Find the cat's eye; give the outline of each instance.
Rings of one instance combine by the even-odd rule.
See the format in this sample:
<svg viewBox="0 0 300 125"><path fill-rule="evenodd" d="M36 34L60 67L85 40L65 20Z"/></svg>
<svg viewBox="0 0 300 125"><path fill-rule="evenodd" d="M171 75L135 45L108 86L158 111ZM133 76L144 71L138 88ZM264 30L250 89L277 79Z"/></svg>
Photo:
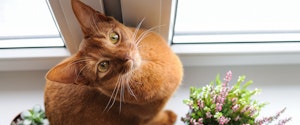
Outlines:
<svg viewBox="0 0 300 125"><path fill-rule="evenodd" d="M108 71L108 70L110 66L110 65L109 61L103 61L98 64L98 68L97 68L99 72L103 72L101 73Z"/></svg>
<svg viewBox="0 0 300 125"><path fill-rule="evenodd" d="M110 40L113 44L114 44L118 43L120 38L118 33L114 32L112 32L109 34Z"/></svg>

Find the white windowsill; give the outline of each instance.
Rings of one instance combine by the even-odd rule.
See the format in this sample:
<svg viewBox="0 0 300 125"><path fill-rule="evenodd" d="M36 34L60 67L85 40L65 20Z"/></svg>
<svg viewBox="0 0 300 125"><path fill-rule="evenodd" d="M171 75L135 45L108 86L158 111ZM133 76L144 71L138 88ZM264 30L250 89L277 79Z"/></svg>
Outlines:
<svg viewBox="0 0 300 125"><path fill-rule="evenodd" d="M58 63L63 59L69 56L70 55L69 51L65 48L61 47L63 48L34 48L14 49L0 49L0 71L11 71L32 70L47 70L49 69Z"/></svg>
<svg viewBox="0 0 300 125"><path fill-rule="evenodd" d="M227 66L238 65L279 65L300 64L300 43L260 43L256 44L250 43L252 44L187 44L183 45L177 44L171 46L174 52L178 54L185 67L186 66L222 66L229 65ZM24 49L0 49L0 71L9 71L32 70L47 70L54 66L62 60L70 55L69 51L65 48L28 48Z"/></svg>
<svg viewBox="0 0 300 125"><path fill-rule="evenodd" d="M185 67L186 66L222 66L226 65L230 66L235 65L283 65L296 64L300 64L300 43L244 43L240 44L236 43L234 44L176 44L171 46L174 52L178 54Z"/></svg>

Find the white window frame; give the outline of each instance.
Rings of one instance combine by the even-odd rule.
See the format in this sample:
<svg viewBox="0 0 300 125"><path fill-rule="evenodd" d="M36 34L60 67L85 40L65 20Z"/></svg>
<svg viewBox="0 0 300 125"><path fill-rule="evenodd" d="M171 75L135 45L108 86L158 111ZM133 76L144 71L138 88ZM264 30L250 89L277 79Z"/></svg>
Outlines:
<svg viewBox="0 0 300 125"><path fill-rule="evenodd" d="M178 54L183 62L184 66L203 66L236 65L261 65L284 64L300 64L300 43L296 42L286 43L247 43L241 44L237 43L225 44L171 44L172 39L177 0L151 0L151 4L148 0L121 0L123 21L126 25L135 26L144 18L143 27L148 28L159 26L155 31L161 34L169 43L174 52ZM82 34L80 28L71 8L70 0L48 0L49 3L52 9L61 32L67 48L46 48L24 49L4 49L0 50L0 71L7 70L21 70L44 69L48 69L64 58L77 51L79 44L82 39ZM81 0L85 3L98 10L103 12L102 0ZM5 53L9 53L10 57L5 56ZM131 7L133 2L135 7Z"/></svg>
<svg viewBox="0 0 300 125"><path fill-rule="evenodd" d="M280 43L247 43L241 44L237 43L225 44L172 44L173 31L176 11L177 0L121 0L123 23L129 26L135 26L143 19L145 19L142 26L145 28L150 28L154 27L159 26L155 31L161 34L167 41L170 45L174 52L178 54L182 61L185 66L195 66L218 65L261 65L284 64L300 64L300 42ZM60 24L65 24L67 22L71 23L69 29L76 27L76 22L78 26L78 24L75 17L69 17L67 18L59 14L63 13L58 11L56 15L60 15L60 17L56 17L59 24L59 20L66 20ZM55 6L66 9L63 12L73 16L72 11L68 6L70 7L70 0L64 0L64 3L57 4L60 0L50 0L58 5ZM104 11L102 3L102 0L81 0L85 3L100 11ZM70 33L73 34L77 34L72 36L79 36L78 34L82 34L78 27L77 30L72 30L78 33ZM76 39L78 43L81 41L82 35ZM64 36L71 36L69 32L65 33L65 35L63 31ZM70 18L74 18L71 21Z"/></svg>
<svg viewBox="0 0 300 125"><path fill-rule="evenodd" d="M10 71L31 70L47 70L54 66L55 65L63 59L68 56L70 56L70 53L68 49L64 47L60 47L54 48L48 47L50 48L14 48L0 49L0 71ZM60 41L62 40L58 39L56 39ZM45 40L49 40L47 39L45 38ZM21 40L23 39L18 39Z"/></svg>
<svg viewBox="0 0 300 125"><path fill-rule="evenodd" d="M217 66L232 65L283 65L296 64L300 64L300 42L287 42L267 41L270 43L222 43L212 44L208 43L198 44L175 44L171 45L173 51L177 53L180 57L185 66L209 66L213 65L214 66L219 65ZM176 13L176 7L172 7L172 12ZM173 0L173 5L177 5L177 0ZM172 17L174 20L174 15Z"/></svg>
<svg viewBox="0 0 300 125"><path fill-rule="evenodd" d="M20 49L0 49L0 71L11 71L32 70L47 70L49 69L61 61L61 60L70 55L69 51L65 48L24 48Z"/></svg>
<svg viewBox="0 0 300 125"><path fill-rule="evenodd" d="M176 11L177 0L151 0L151 4L148 0L121 0L122 12L123 16L123 20L126 25L133 26L137 25L140 22L138 22L141 18L145 18L144 25L145 28L149 28L162 25L157 31L169 42L171 47L175 53L179 55L182 61L185 66L196 66L219 65L256 65L293 64L300 64L300 42L278 43L280 42L268 43L247 43L239 44L241 43L209 44L172 44L173 31ZM132 3L136 4L133 7Z"/></svg>

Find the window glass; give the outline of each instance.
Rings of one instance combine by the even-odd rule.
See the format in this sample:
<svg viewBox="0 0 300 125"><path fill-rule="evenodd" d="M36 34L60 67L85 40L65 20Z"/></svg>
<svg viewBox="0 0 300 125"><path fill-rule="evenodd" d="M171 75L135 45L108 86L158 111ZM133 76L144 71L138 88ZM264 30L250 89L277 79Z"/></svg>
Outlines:
<svg viewBox="0 0 300 125"><path fill-rule="evenodd" d="M175 27L175 35L173 41L175 43L196 43L219 42L275 42L298 41L300 40L300 15L299 0L228 0L178 0Z"/></svg>
<svg viewBox="0 0 300 125"><path fill-rule="evenodd" d="M64 46L62 39L61 39L57 28L52 17L49 9L45 0L1 0L0 3L0 48L5 48L28 47L49 47Z"/></svg>

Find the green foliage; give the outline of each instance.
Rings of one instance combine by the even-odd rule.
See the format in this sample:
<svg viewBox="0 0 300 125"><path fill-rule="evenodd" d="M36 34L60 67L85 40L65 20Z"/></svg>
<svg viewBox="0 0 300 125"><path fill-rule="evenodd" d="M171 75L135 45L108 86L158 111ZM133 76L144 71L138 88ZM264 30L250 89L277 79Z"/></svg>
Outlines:
<svg viewBox="0 0 300 125"><path fill-rule="evenodd" d="M245 82L246 76L240 76L237 81L238 82L231 87L227 84L229 84L232 74L230 70L226 75L223 83L219 74L216 76L215 81L213 81L208 85L201 88L191 87L190 90L190 98L183 100L184 104L188 105L190 109L186 116L182 118L182 121L188 125L209 125L209 124L213 125L217 124L224 125L239 125L246 124L253 125L260 124L256 122L261 120L256 120L261 110L267 103L261 103L251 98L262 91L260 89L250 90L246 89L254 82L252 80ZM267 122L271 122L271 120Z"/></svg>
<svg viewBox="0 0 300 125"><path fill-rule="evenodd" d="M48 125L49 123L45 115L44 109L43 111L40 105L35 105L32 109L28 110L25 111L20 114L20 119L19 117L18 121L12 123L12 125Z"/></svg>

